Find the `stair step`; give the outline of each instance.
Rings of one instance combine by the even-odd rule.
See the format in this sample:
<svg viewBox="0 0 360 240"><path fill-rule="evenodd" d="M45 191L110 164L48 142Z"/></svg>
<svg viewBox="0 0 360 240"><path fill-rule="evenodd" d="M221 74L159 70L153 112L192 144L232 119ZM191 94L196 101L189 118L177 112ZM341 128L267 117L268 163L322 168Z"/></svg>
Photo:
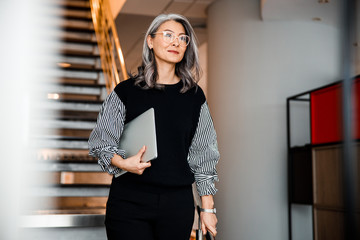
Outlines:
<svg viewBox="0 0 360 240"><path fill-rule="evenodd" d="M90 185L94 185L92 184L99 185L110 185L113 176L105 172L61 172L61 184L70 184L68 185L76 184L83 185L81 184Z"/></svg>
<svg viewBox="0 0 360 240"><path fill-rule="evenodd" d="M51 138L55 139L59 139L63 138L67 140L84 139L88 139L92 130L95 125L95 121L70 121L54 119L49 120L43 119L44 120L39 120L37 124L44 130L39 137Z"/></svg>
<svg viewBox="0 0 360 240"><path fill-rule="evenodd" d="M104 213L105 215L105 210L104 210L93 213L90 211L80 211L79 212L65 214L66 211L55 212L55 214L50 214L50 212L44 211L36 214L28 215L21 216L20 221L20 226L23 228L70 228L79 227L77 228L86 227L103 227L105 218Z"/></svg>
<svg viewBox="0 0 360 240"><path fill-rule="evenodd" d="M49 212L54 213L54 211L60 211L55 213L60 213L58 212L65 213L74 213L74 211L79 211L83 212L85 210L95 211L102 210L106 208L107 197L55 197L51 198L47 197L38 197L33 199L33 201L38 203L42 210L52 210Z"/></svg>
<svg viewBox="0 0 360 240"><path fill-rule="evenodd" d="M40 149L37 153L37 158L39 163L53 162L66 163L97 163L97 159L88 155L89 152L88 149L58 149L42 148L44 149Z"/></svg>
<svg viewBox="0 0 360 240"><path fill-rule="evenodd" d="M63 110L78 111L82 113L86 114L86 112L99 112L101 107L101 103L91 103L85 102L87 103L77 102L71 102L59 101L51 100L53 101L48 101L43 103L42 108L43 109L59 110Z"/></svg>
<svg viewBox="0 0 360 240"><path fill-rule="evenodd" d="M39 121L39 124L44 130L39 137L55 139L72 140L87 140L89 137L91 132L95 125L95 122L72 121L54 120L49 120L45 121Z"/></svg>
<svg viewBox="0 0 360 240"><path fill-rule="evenodd" d="M46 120L38 121L38 125L44 128L57 128L70 129L87 130L91 130L94 128L95 124L95 122L91 122L87 121L86 122L80 121L70 121L58 120L55 119L51 120Z"/></svg>
<svg viewBox="0 0 360 240"><path fill-rule="evenodd" d="M79 86L72 86L56 85L52 85L48 84L43 87L43 90L47 91L49 93L68 94L90 95L95 95L97 96L101 94L102 93L101 89L95 86L96 87L93 86L89 87L81 85Z"/></svg>
<svg viewBox="0 0 360 240"><path fill-rule="evenodd" d="M59 119L68 120L74 120L91 121L96 121L98 114L98 112L83 112L68 110L59 110L57 114L58 114L57 118Z"/></svg>
<svg viewBox="0 0 360 240"><path fill-rule="evenodd" d="M94 79L78 78L73 78L67 77L69 78L64 77L62 78L57 78L56 81L61 84L77 86L95 87L105 87L105 84L98 84L98 79Z"/></svg>
<svg viewBox="0 0 360 240"><path fill-rule="evenodd" d="M62 38L63 43L64 42L73 43L78 43L87 44L96 45L97 43L97 41L92 39L82 39L71 37L66 37Z"/></svg>
<svg viewBox="0 0 360 240"><path fill-rule="evenodd" d="M84 43L88 44L93 43L91 44L96 44L97 42L96 35L91 33L86 33L68 32L61 32L60 34L59 32L58 38L64 42Z"/></svg>
<svg viewBox="0 0 360 240"><path fill-rule="evenodd" d="M93 70L101 70L101 68L100 68L94 64L76 63L71 63L65 62L67 63L58 63L58 65L61 69L65 70L66 69L71 69L84 71Z"/></svg>
<svg viewBox="0 0 360 240"><path fill-rule="evenodd" d="M78 1L64 0L62 1L58 1L57 4L58 5L65 8L70 9L80 9L90 11L90 5L89 1Z"/></svg>
<svg viewBox="0 0 360 240"><path fill-rule="evenodd" d="M60 66L64 66L64 67L75 64L85 64L98 66L100 69L101 65L100 58L95 58L92 56L87 57L83 56L79 57L75 56L57 55L55 59L54 57L54 62L55 62ZM93 54L97 54L91 51L86 51ZM82 51L80 52L86 52L84 51Z"/></svg>
<svg viewBox="0 0 360 240"><path fill-rule="evenodd" d="M102 68L92 64L87 64L71 63L60 63L59 62L58 67L63 70L68 70L85 71L91 71L95 72L102 71Z"/></svg>
<svg viewBox="0 0 360 240"><path fill-rule="evenodd" d="M97 162L87 163L72 163L54 162L50 162L50 161L46 162L42 161L43 162L37 162L35 165L36 169L41 171L60 172L103 172L101 168L98 164Z"/></svg>
<svg viewBox="0 0 360 240"><path fill-rule="evenodd" d="M44 130L41 136L47 138L59 139L63 138L65 140L85 139L85 140L89 138L91 132L95 125L95 122L85 121L87 122L79 121L68 121L52 119L53 120L46 120L38 121L38 125L40 125Z"/></svg>
<svg viewBox="0 0 360 240"><path fill-rule="evenodd" d="M52 120L57 119L55 120L71 121L92 122L98 121L97 120L98 112L85 111L67 110L53 110L41 109L41 111L47 112L42 114L36 119L39 120Z"/></svg>
<svg viewBox="0 0 360 240"><path fill-rule="evenodd" d="M61 54L65 56L83 57L99 58L100 56L100 54L93 51L76 50L70 49L63 49L65 50L61 50L60 53Z"/></svg>
<svg viewBox="0 0 360 240"><path fill-rule="evenodd" d="M54 99L49 99L50 102L50 100L54 101L66 103L73 103L77 104L75 103L86 104L101 104L104 102L101 100L88 101L86 100L74 99L68 100L70 99L60 99L52 100Z"/></svg>
<svg viewBox="0 0 360 240"><path fill-rule="evenodd" d="M85 185L90 187L92 185L102 186L101 185L107 186L111 184L112 176L105 172L74 172L62 171L60 172L37 172L37 175L43 177L41 178L46 179L45 185L71 186L81 186Z"/></svg>
<svg viewBox="0 0 360 240"><path fill-rule="evenodd" d="M59 43L59 49L69 50L73 50L89 52L94 52L92 53L97 54L99 53L97 45L93 45L78 43L72 43L63 42ZM65 34L67 35L62 34L58 34L60 35L59 37L69 36L72 38L80 38L78 37L74 37L71 35ZM86 36L91 36L94 34L86 34ZM88 40L89 37L85 39Z"/></svg>
<svg viewBox="0 0 360 240"><path fill-rule="evenodd" d="M75 32L93 33L95 32L94 27L92 26L84 26L68 25L62 25L61 27L64 31Z"/></svg>
<svg viewBox="0 0 360 240"><path fill-rule="evenodd" d="M39 138L41 138L49 140L63 141L72 142L78 142L82 141L86 142L88 141L88 137L84 137L68 136L50 135L42 134L44 135L39 135Z"/></svg>
<svg viewBox="0 0 360 240"><path fill-rule="evenodd" d="M59 139L37 139L38 146L39 146L42 148L48 148L57 149L55 148L64 149L88 149L88 146L87 139L80 140L76 140L70 141Z"/></svg>
<svg viewBox="0 0 360 240"><path fill-rule="evenodd" d="M98 79L99 84L100 83L103 83L103 74L102 72L98 72L80 71L64 71L59 68L56 68L54 72L54 78L72 78L91 79Z"/></svg>
<svg viewBox="0 0 360 240"><path fill-rule="evenodd" d="M85 196L93 197L108 196L109 190L109 186L92 186L90 187L65 185L60 186L58 185L56 186L40 186L29 189L29 192L34 196L58 197L65 196L69 197L72 196L76 196L87 197Z"/></svg>
<svg viewBox="0 0 360 240"><path fill-rule="evenodd" d="M83 20L77 19L64 19L60 22L60 26L63 28L71 28L78 29L76 28L90 30L94 30L94 26L92 21Z"/></svg>
<svg viewBox="0 0 360 240"><path fill-rule="evenodd" d="M106 207L93 208L89 208L83 207L84 208L64 209L50 209L33 211L32 213L34 214L38 214L39 216L43 216L56 215L61 216L71 214L85 215L96 214L105 214L106 210ZM90 225L85 225L88 226Z"/></svg>
<svg viewBox="0 0 360 240"><path fill-rule="evenodd" d="M59 128L55 129L48 129L44 135L41 136L45 137L49 137L54 138L60 139L58 138L71 140L80 139L88 139L90 135L91 131L91 130L74 129L70 129Z"/></svg>
<svg viewBox="0 0 360 240"><path fill-rule="evenodd" d="M61 101L76 102L101 102L100 97L101 96L86 94L80 94L62 93L50 93L48 94L49 98L56 98L57 101Z"/></svg>
<svg viewBox="0 0 360 240"><path fill-rule="evenodd" d="M68 9L63 9L57 14L63 18L64 18L72 20L77 20L92 21L92 18L91 11L86 10Z"/></svg>
<svg viewBox="0 0 360 240"><path fill-rule="evenodd" d="M73 83L61 83L62 86L77 87L83 87L92 88L99 89L107 87L104 85L106 84L94 84L78 83L79 84Z"/></svg>

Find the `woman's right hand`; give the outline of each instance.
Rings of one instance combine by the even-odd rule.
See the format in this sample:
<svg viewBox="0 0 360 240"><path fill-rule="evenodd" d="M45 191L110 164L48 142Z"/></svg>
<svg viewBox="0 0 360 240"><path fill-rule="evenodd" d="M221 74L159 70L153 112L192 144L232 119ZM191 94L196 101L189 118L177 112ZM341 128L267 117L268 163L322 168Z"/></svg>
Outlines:
<svg viewBox="0 0 360 240"><path fill-rule="evenodd" d="M130 157L125 159L122 158L118 155L114 155L114 156L111 160L111 164L121 169L135 174L142 175L145 169L151 166L150 160L149 162L142 162L142 159L144 154L146 150L146 146L143 146L136 155Z"/></svg>

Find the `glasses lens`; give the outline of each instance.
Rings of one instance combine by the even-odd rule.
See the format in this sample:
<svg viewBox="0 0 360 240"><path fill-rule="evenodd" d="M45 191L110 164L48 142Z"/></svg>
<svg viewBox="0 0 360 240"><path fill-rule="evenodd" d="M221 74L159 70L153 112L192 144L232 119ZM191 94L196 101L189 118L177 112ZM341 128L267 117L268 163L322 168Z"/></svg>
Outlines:
<svg viewBox="0 0 360 240"><path fill-rule="evenodd" d="M163 34L163 38L165 42L169 43L173 41L174 37L174 35L170 32L168 32L164 31Z"/></svg>
<svg viewBox="0 0 360 240"><path fill-rule="evenodd" d="M183 35L179 36L179 41L180 45L185 46L187 46L188 45L190 41L190 37L186 35Z"/></svg>

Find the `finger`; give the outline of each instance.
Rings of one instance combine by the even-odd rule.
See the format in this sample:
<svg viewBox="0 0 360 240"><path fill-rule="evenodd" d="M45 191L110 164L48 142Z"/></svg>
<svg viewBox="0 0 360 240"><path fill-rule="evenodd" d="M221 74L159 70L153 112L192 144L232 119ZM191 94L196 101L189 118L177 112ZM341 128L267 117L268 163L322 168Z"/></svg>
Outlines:
<svg viewBox="0 0 360 240"><path fill-rule="evenodd" d="M151 165L150 161L148 162L141 162L140 164L140 168L143 169L150 167Z"/></svg>
<svg viewBox="0 0 360 240"><path fill-rule="evenodd" d="M145 169L146 168L138 168L137 173L138 175L142 175L144 173Z"/></svg>
<svg viewBox="0 0 360 240"><path fill-rule="evenodd" d="M211 235L215 237L217 235L217 231L216 228L208 228L208 230L211 234Z"/></svg>
<svg viewBox="0 0 360 240"><path fill-rule="evenodd" d="M202 223L201 226L202 231L204 235L205 235L207 231L206 227L204 223Z"/></svg>
<svg viewBox="0 0 360 240"><path fill-rule="evenodd" d="M140 155L141 158L142 156L146 150L146 146L144 145L138 152L137 154Z"/></svg>
<svg viewBox="0 0 360 240"><path fill-rule="evenodd" d="M141 150L139 151L141 151L140 154L140 162L141 162L144 160L142 159L144 154L146 150L146 146L143 146Z"/></svg>

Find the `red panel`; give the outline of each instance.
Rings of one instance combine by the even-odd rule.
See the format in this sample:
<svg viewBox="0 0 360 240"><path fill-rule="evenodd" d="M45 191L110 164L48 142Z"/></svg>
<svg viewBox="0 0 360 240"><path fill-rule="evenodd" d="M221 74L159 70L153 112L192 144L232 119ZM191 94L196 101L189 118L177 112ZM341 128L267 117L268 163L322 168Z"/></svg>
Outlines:
<svg viewBox="0 0 360 240"><path fill-rule="evenodd" d="M342 134L341 130L342 126L341 121L342 112L341 101L341 92L342 90L340 84L325 88L311 93L311 136L312 144L317 144L333 142L341 141L342 137Z"/></svg>
<svg viewBox="0 0 360 240"><path fill-rule="evenodd" d="M335 142L342 141L342 99L341 101L342 88L340 84L338 84L311 93L311 138L312 144L318 144ZM353 88L354 92L354 106L353 110L354 128L354 139L360 139L360 76L354 82Z"/></svg>

